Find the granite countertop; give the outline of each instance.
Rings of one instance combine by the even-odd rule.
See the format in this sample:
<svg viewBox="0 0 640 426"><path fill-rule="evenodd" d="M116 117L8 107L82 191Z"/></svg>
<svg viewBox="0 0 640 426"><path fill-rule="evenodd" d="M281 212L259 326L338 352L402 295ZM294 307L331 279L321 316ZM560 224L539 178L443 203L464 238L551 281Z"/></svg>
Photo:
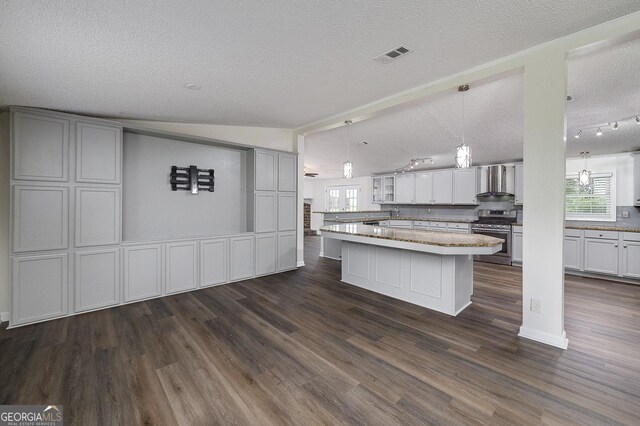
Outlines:
<svg viewBox="0 0 640 426"><path fill-rule="evenodd" d="M640 233L640 227L636 227L624 225L605 225L583 224L565 224L565 229L590 230L604 231L625 232L635 232ZM522 222L513 223L514 226L523 226Z"/></svg>
<svg viewBox="0 0 640 426"><path fill-rule="evenodd" d="M477 219L463 218L459 219L419 217L366 217L364 218L346 218L342 219L338 218L334 219L324 219L325 222L348 223L367 221L376 220L383 221L381 220L389 221L387 220L402 221L425 221L438 222L461 223L472 223Z"/></svg>
<svg viewBox="0 0 640 426"><path fill-rule="evenodd" d="M340 225L334 225L324 226L320 228L321 233L326 232L368 237L397 241L421 244L445 247L492 247L505 242L501 239L477 234L466 234L426 231L422 230L402 229L356 224L342 224Z"/></svg>
<svg viewBox="0 0 640 426"><path fill-rule="evenodd" d="M349 214L368 213L389 213L392 211L388 210L362 210L360 211L314 211L311 213L326 214Z"/></svg>

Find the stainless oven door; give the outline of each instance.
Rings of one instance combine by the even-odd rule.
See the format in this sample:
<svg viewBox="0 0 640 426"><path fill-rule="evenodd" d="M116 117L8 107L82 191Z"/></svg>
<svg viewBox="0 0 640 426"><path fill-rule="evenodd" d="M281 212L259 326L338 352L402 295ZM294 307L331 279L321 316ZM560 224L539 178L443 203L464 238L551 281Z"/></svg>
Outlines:
<svg viewBox="0 0 640 426"><path fill-rule="evenodd" d="M511 265L511 232L508 230L500 230L478 229L471 229L474 234L484 235L497 238L504 240L501 250L492 255L474 255L475 260Z"/></svg>

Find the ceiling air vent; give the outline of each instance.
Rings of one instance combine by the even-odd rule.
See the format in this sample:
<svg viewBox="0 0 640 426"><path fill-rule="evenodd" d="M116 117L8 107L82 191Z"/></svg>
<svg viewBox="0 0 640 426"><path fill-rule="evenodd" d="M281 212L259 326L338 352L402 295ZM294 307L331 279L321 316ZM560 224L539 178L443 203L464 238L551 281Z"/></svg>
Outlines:
<svg viewBox="0 0 640 426"><path fill-rule="evenodd" d="M386 64L394 60L411 52L411 50L405 46L400 46L393 49L374 58L375 60L380 62Z"/></svg>

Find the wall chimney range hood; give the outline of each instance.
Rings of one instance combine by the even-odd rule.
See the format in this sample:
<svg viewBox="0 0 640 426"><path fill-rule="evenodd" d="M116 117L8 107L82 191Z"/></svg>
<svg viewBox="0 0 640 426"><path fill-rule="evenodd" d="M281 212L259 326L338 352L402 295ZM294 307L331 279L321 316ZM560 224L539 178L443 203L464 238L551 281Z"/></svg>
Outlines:
<svg viewBox="0 0 640 426"><path fill-rule="evenodd" d="M515 192L515 166L511 165L493 165L491 166L485 166L480 168L480 193L476 195L479 197L488 197L513 196Z"/></svg>

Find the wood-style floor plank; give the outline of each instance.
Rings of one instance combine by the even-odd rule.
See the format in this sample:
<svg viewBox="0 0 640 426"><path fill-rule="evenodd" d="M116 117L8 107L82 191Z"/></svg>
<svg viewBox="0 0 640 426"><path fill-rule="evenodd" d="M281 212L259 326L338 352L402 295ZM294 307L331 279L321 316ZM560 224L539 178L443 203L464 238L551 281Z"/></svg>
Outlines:
<svg viewBox="0 0 640 426"><path fill-rule="evenodd" d="M474 269L474 303L455 318L339 282L341 263L318 257L319 238L306 236L304 269L113 308L11 330L0 329L0 404L62 404L67 425L113 424L176 425L243 424L374 424L490 424L494 425L537 424L569 425L640 424L640 286L567 275L565 285L565 324L570 343L566 351L516 337L521 320L521 269L512 267L477 263Z"/></svg>

